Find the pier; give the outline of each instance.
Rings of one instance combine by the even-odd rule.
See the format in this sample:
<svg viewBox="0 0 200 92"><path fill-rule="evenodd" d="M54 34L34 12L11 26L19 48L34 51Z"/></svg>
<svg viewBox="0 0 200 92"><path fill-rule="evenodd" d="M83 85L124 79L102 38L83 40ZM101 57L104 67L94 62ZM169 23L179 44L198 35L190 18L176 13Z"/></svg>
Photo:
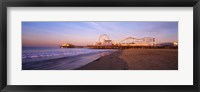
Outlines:
<svg viewBox="0 0 200 92"><path fill-rule="evenodd" d="M99 41L97 42L93 45L81 46L77 46L67 43L60 46L62 48L82 48L99 49L153 49L164 48L177 49L178 47L178 42L171 43L166 45L158 46L160 45L156 44L156 39L152 37L137 38L133 37L128 37L119 41L120 42L116 42L116 43L111 40L107 34L103 34L99 36Z"/></svg>
<svg viewBox="0 0 200 92"><path fill-rule="evenodd" d="M84 48L98 49L176 49L179 47L169 46L88 46Z"/></svg>

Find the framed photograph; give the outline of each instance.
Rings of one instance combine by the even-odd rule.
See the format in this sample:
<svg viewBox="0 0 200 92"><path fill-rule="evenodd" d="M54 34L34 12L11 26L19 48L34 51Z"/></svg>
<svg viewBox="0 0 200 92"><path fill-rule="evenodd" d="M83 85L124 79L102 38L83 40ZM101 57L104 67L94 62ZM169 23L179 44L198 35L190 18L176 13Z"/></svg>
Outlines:
<svg viewBox="0 0 200 92"><path fill-rule="evenodd" d="M167 1L163 0L102 0L48 0L44 1L38 0L33 1L29 0L9 0L5 1L1 1L0 7L1 49L0 61L1 69L0 67L1 79L1 92L19 92L45 91L49 90L54 91L96 91L100 90L105 91L113 91L154 92L158 92L162 91L169 92L192 92L199 91L199 57L198 59L199 47L199 16L200 4L199 0L171 0Z"/></svg>

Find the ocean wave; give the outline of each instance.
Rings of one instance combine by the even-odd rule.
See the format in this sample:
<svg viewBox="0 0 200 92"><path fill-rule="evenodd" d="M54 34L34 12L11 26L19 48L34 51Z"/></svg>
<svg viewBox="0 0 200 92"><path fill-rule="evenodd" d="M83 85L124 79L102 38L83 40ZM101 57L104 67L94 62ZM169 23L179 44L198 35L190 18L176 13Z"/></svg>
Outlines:
<svg viewBox="0 0 200 92"><path fill-rule="evenodd" d="M64 49L41 49L37 48L39 49L23 49L22 62L22 69L25 70L70 70L77 69L103 56L108 55L113 52L114 52L118 50L100 49L87 49L83 48L79 49L78 48Z"/></svg>
<svg viewBox="0 0 200 92"><path fill-rule="evenodd" d="M111 52L115 50L101 49L95 49L79 48L68 48L64 49L58 48L49 48L51 49L43 48L34 49L28 48L30 49L23 49L22 57L23 61L38 61L45 60L54 59L66 57L76 56L81 55L93 53L107 52Z"/></svg>

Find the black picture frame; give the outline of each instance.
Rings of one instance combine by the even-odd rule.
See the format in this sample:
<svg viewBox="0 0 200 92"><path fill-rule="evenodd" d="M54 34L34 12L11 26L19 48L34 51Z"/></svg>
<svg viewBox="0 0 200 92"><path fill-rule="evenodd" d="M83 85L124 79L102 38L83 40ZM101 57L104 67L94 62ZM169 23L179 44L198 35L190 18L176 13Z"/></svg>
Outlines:
<svg viewBox="0 0 200 92"><path fill-rule="evenodd" d="M1 51L0 58L0 90L3 92L33 92L37 91L38 92L42 91L49 92L56 92L60 91L62 92L66 91L71 92L79 92L83 91L87 92L91 91L91 92L95 91L116 92L199 92L200 90L199 82L200 80L200 70L199 59L198 54L199 56L199 51L198 47L200 42L199 43L199 38L200 32L198 32L200 29L200 0L4 0L0 1L0 35L0 53ZM111 85L108 86L104 85L89 85L85 86L81 85L76 86L70 85L63 86L55 85L50 86L46 85L38 86L40 85L28 85L30 86L24 85L7 85L7 7L70 7L68 6L73 7L107 7L193 7L193 29L194 27L193 36L193 40L194 38L193 45L193 54L194 54L193 58L194 66L193 70L194 74L193 81L194 85L150 85L117 85L119 86Z"/></svg>

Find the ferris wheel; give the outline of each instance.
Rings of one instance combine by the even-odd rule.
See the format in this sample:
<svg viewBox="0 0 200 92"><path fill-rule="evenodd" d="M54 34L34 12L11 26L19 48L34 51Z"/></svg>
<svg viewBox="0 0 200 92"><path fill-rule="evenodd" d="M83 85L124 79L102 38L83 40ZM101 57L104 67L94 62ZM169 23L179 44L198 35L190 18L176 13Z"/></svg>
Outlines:
<svg viewBox="0 0 200 92"><path fill-rule="evenodd" d="M104 43L106 41L104 40L109 40L109 36L107 34L103 34L99 36L99 43Z"/></svg>

